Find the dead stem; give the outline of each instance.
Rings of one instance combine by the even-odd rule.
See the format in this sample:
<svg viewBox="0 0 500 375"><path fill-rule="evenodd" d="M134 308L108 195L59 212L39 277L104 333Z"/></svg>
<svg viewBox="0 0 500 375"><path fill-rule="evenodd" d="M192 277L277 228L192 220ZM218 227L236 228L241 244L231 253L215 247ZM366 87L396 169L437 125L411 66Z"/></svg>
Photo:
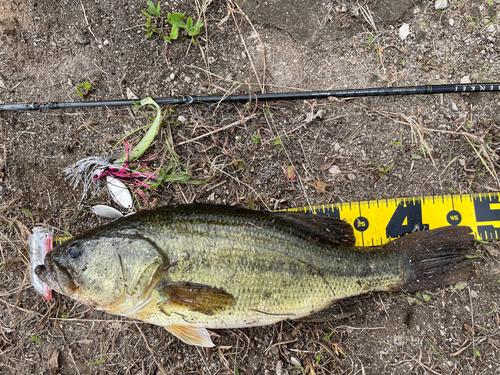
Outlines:
<svg viewBox="0 0 500 375"><path fill-rule="evenodd" d="M199 136L189 140L178 143L178 146L192 142L206 137L219 132L222 131L227 130L231 128L244 123L256 117L255 113L247 117L245 117L237 121L223 127L210 132Z"/></svg>

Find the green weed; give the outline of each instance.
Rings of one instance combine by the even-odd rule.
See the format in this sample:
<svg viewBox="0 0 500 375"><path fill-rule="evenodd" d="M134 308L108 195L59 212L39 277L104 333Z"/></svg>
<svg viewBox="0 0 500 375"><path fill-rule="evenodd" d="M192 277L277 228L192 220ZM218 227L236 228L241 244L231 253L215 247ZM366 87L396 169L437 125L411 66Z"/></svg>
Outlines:
<svg viewBox="0 0 500 375"><path fill-rule="evenodd" d="M79 84L77 88L75 89L78 94L83 98L88 95L92 88L92 87L91 83L87 81L87 82Z"/></svg>
<svg viewBox="0 0 500 375"><path fill-rule="evenodd" d="M179 29L186 29L187 36L191 37L191 42L195 43L195 37L199 34L204 23L198 20L195 23L191 17L189 17L184 22L185 13L169 13L165 21L167 23L171 25L171 30L169 36L162 35L165 41L168 43L179 38ZM161 29L158 28L163 24L163 20L161 16L161 6L159 2L156 7L154 5L152 1L147 1L148 7L148 11L142 10L142 12L147 18L147 19L144 25L147 38L151 37L152 35L161 33Z"/></svg>

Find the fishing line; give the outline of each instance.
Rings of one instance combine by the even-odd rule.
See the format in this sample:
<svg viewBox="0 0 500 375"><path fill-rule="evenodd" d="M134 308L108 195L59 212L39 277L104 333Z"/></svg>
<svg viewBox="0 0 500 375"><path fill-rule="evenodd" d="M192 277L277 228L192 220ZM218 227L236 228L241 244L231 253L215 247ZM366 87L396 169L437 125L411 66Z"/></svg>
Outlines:
<svg viewBox="0 0 500 375"><path fill-rule="evenodd" d="M482 83L480 84L454 84L396 87L339 90L296 92L257 94L252 93L241 95L233 95L225 96L221 95L205 96L194 96L186 95L177 97L153 98L156 103L160 105L175 104L204 104L227 103L259 101L299 100L310 99L322 99L331 97L342 98L348 98L372 96L422 95L450 93L500 92L500 83ZM48 102L44 103L34 102L22 104L0 104L0 111L22 111L52 109L103 107L130 106L137 105L141 100L124 100L93 101L79 102Z"/></svg>

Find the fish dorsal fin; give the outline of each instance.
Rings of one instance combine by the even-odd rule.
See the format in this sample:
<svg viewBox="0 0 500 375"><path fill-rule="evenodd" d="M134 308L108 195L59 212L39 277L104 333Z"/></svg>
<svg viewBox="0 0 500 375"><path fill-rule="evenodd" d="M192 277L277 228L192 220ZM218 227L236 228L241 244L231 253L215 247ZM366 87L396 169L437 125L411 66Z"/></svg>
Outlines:
<svg viewBox="0 0 500 375"><path fill-rule="evenodd" d="M164 328L173 335L179 339L187 344L192 345L207 347L213 347L215 346L212 341L208 332L205 328L188 326L178 325L173 325L171 326L165 326Z"/></svg>
<svg viewBox="0 0 500 375"><path fill-rule="evenodd" d="M206 315L213 315L218 311L223 310L235 304L234 296L220 289L206 285L186 282L175 282L159 285L159 291L164 297L165 303L170 306L189 310L202 313Z"/></svg>
<svg viewBox="0 0 500 375"><path fill-rule="evenodd" d="M350 247L355 245L355 239L353 227L348 223L340 219L320 215L295 212L278 212L271 214L280 219L284 224L288 224L302 232L307 236L309 236L331 245Z"/></svg>

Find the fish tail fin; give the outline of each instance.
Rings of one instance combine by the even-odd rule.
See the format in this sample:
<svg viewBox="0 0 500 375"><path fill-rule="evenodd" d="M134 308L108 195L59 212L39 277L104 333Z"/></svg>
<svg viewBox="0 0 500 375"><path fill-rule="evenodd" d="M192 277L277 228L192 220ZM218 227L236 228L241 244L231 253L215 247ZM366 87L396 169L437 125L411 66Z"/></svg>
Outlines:
<svg viewBox="0 0 500 375"><path fill-rule="evenodd" d="M466 226L450 226L427 231L416 232L394 240L385 246L386 250L391 251L404 248L408 260L409 270L407 280L401 289L408 292L448 285L455 283L455 279L463 279L471 276L473 269L466 256L474 246L475 238L470 227Z"/></svg>

